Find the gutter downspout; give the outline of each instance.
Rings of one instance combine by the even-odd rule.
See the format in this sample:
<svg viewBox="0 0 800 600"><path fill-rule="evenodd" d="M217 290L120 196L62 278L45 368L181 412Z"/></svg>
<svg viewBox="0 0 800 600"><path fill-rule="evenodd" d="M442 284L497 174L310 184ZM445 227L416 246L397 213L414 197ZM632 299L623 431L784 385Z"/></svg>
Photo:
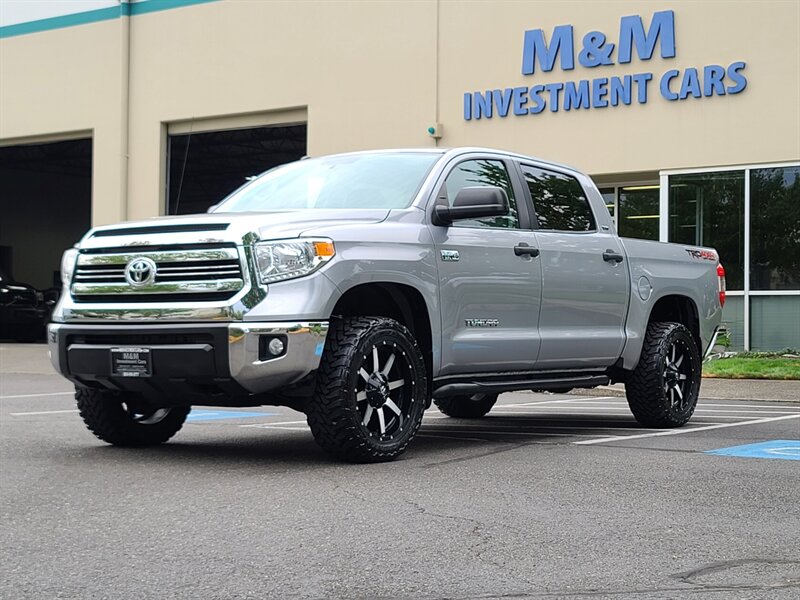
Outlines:
<svg viewBox="0 0 800 600"><path fill-rule="evenodd" d="M120 4L120 72L121 113L120 124L120 182L119 186L121 205L121 217L125 220L130 219L129 200L130 196L129 183L129 162L130 148L129 144L130 130L130 72L131 30L130 25L131 13L129 0L118 0Z"/></svg>

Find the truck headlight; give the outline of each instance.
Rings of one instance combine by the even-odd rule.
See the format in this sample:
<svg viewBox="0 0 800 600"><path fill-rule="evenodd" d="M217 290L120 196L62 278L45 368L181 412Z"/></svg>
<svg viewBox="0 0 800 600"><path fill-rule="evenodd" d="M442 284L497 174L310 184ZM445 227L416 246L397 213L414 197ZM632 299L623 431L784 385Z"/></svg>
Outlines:
<svg viewBox="0 0 800 600"><path fill-rule="evenodd" d="M62 258L60 271L62 280L64 287L69 287L73 274L77 258L79 251L75 248L69 248L63 253Z"/></svg>
<svg viewBox="0 0 800 600"><path fill-rule="evenodd" d="M256 265L261 283L270 283L300 277L310 274L332 258L335 254L335 248L332 240L321 238L302 238L298 239L269 241L256 243L254 249Z"/></svg>

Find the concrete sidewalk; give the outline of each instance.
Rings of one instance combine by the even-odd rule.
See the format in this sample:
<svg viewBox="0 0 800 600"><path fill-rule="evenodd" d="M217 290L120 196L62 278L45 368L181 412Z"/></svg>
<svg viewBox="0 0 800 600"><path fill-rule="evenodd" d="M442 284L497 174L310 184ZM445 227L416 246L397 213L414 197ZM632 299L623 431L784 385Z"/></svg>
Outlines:
<svg viewBox="0 0 800 600"><path fill-rule="evenodd" d="M0 374L12 373L27 374L40 374L51 375L56 373L50 362L47 344L43 343L0 343Z"/></svg>
<svg viewBox="0 0 800 600"><path fill-rule="evenodd" d="M800 381L729 379L704 378L701 387L701 398L791 401L800 402ZM9 373L40 374L51 375L56 373L49 362L47 344L30 344L0 343L0 374ZM599 396L624 396L625 392L622 383L609 386L602 386L587 390L574 390L576 394Z"/></svg>
<svg viewBox="0 0 800 600"><path fill-rule="evenodd" d="M800 402L800 380L771 380L702 378L700 397L704 399L727 399ZM623 384L608 385L586 390L574 390L575 394L598 396L625 396L625 389Z"/></svg>

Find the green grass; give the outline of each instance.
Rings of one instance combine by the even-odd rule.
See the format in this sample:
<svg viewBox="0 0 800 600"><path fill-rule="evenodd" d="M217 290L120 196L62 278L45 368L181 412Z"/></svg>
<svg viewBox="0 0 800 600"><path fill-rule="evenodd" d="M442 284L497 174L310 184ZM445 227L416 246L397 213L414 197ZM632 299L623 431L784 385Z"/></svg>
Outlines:
<svg viewBox="0 0 800 600"><path fill-rule="evenodd" d="M703 364L703 376L707 377L731 379L765 379L788 380L800 380L800 358L786 357L775 354L769 354L757 355L753 353L733 357L716 359Z"/></svg>

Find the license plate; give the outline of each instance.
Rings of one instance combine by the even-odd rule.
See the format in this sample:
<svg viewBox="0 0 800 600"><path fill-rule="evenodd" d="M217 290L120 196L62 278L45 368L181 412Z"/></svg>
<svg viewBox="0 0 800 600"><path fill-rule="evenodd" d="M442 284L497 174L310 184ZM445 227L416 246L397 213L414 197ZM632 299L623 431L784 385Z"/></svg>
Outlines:
<svg viewBox="0 0 800 600"><path fill-rule="evenodd" d="M143 348L134 347L130 348L113 348L110 350L111 354L111 369L112 375L127 377L148 377L152 375L152 365L150 348Z"/></svg>

